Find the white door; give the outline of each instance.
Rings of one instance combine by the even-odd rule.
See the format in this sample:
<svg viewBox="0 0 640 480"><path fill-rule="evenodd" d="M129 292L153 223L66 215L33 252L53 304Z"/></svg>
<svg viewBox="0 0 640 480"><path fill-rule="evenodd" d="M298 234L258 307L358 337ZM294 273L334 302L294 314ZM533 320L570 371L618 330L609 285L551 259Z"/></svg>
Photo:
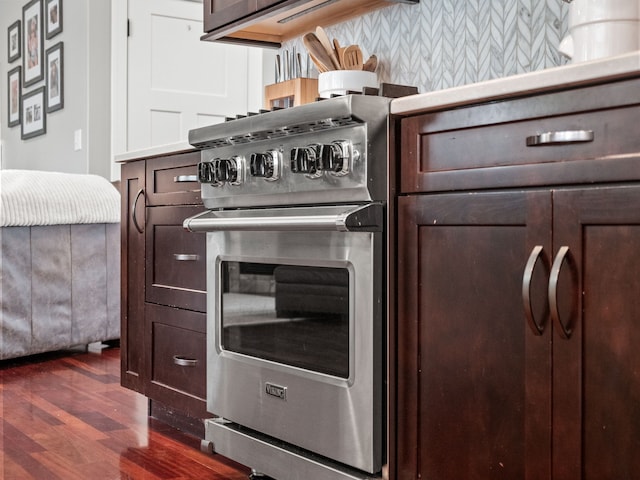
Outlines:
<svg viewBox="0 0 640 480"><path fill-rule="evenodd" d="M202 29L202 3L197 1L179 0L128 0L129 31L128 46L127 124L127 150L130 151L187 140L190 129L223 121L225 117L248 112L250 76L262 79L262 58L250 54L249 47L201 41ZM257 88L253 82L250 88Z"/></svg>

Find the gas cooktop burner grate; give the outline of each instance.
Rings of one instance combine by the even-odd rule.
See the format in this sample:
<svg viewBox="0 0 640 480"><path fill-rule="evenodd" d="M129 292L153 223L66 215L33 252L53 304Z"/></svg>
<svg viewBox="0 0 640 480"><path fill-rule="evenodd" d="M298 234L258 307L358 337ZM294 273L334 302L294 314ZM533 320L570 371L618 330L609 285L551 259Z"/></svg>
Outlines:
<svg viewBox="0 0 640 480"><path fill-rule="evenodd" d="M344 116L342 117L324 119L315 121L289 125L277 128L266 130L261 130L244 134L211 139L197 143L193 143L194 147L201 149L214 148L258 142L265 140L320 131L356 125L363 123L354 116Z"/></svg>

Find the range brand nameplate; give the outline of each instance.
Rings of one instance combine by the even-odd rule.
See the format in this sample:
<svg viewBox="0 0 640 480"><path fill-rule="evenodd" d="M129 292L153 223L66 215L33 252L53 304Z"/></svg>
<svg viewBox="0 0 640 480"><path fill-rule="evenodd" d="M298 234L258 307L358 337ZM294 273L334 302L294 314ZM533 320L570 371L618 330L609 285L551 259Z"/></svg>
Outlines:
<svg viewBox="0 0 640 480"><path fill-rule="evenodd" d="M276 397L283 400L286 400L287 387L285 387L266 382L265 385L265 392L269 395Z"/></svg>

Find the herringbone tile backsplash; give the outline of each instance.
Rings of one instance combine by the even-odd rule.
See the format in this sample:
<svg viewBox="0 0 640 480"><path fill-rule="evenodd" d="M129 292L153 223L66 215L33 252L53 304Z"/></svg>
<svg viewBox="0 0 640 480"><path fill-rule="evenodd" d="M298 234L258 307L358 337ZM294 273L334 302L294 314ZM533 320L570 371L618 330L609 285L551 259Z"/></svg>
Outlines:
<svg viewBox="0 0 640 480"><path fill-rule="evenodd" d="M331 39L336 36L342 45L357 43L362 47L365 59L371 54L376 54L379 60L378 81L418 86L420 93L557 66L565 62L556 49L567 30L568 4L560 0L421 0L418 5L400 4L378 10L353 20L325 28ZM301 39L295 39L283 45L283 50L295 47L297 51L305 52Z"/></svg>

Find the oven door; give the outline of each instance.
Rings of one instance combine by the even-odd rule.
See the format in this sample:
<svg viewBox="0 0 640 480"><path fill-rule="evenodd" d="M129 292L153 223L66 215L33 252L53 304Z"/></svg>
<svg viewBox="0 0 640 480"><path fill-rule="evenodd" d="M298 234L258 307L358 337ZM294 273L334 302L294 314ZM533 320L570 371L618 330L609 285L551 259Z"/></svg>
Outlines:
<svg viewBox="0 0 640 480"><path fill-rule="evenodd" d="M209 212L198 218L198 227L192 222L188 228L207 231L207 297L208 321L207 407L210 412L249 429L364 471L373 473L381 470L384 403L382 387L385 372L383 360L383 298L382 204L362 206L300 208Z"/></svg>

